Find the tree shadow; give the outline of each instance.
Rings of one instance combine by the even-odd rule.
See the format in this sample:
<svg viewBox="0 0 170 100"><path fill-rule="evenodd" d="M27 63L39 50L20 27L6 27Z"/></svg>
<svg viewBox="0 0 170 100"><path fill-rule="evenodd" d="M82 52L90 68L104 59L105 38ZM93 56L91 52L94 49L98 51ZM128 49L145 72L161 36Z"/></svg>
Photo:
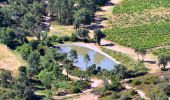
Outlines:
<svg viewBox="0 0 170 100"><path fill-rule="evenodd" d="M114 46L116 44L110 43L108 44L103 44L99 46Z"/></svg>
<svg viewBox="0 0 170 100"><path fill-rule="evenodd" d="M157 61L145 60L144 62L151 64L156 64L157 62Z"/></svg>

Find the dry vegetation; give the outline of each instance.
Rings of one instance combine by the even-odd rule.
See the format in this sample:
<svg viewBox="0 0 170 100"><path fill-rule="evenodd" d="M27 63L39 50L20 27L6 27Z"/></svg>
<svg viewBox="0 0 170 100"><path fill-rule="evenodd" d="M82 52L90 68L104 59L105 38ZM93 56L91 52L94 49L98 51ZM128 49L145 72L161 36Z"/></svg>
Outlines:
<svg viewBox="0 0 170 100"><path fill-rule="evenodd" d="M12 74L16 74L19 66L24 65L26 64L19 55L19 54L16 53L11 51L4 45L0 44L0 68L7 69L5 70L10 70L14 73Z"/></svg>

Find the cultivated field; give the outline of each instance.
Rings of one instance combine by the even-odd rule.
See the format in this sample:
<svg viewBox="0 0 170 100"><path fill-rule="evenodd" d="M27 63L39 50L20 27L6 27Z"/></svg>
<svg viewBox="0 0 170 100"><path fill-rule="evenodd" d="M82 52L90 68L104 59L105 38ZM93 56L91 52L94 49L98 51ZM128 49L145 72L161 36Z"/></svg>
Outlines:
<svg viewBox="0 0 170 100"><path fill-rule="evenodd" d="M170 18L170 9L167 7L170 7L170 1L168 0L125 0L114 8L113 9L113 15L110 19L108 24L111 24L108 26L112 26L112 28L109 28L105 30L106 36L107 34L107 39L111 40L119 44L134 48L144 48L148 49L159 46L165 45L169 45L170 43L170 22L169 24Z"/></svg>

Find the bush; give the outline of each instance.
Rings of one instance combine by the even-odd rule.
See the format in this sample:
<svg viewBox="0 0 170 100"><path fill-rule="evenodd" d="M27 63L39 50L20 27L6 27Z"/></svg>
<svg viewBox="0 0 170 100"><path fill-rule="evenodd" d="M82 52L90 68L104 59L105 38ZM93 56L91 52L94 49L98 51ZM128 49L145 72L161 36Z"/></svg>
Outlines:
<svg viewBox="0 0 170 100"><path fill-rule="evenodd" d="M63 41L70 41L70 37L68 36L63 36L62 39L63 37Z"/></svg>
<svg viewBox="0 0 170 100"><path fill-rule="evenodd" d="M126 95L122 95L119 100L131 100L130 96Z"/></svg>
<svg viewBox="0 0 170 100"><path fill-rule="evenodd" d="M81 93L81 91L79 87L75 86L73 86L71 90L72 93Z"/></svg>
<svg viewBox="0 0 170 100"><path fill-rule="evenodd" d="M70 41L74 42L77 41L78 41L78 39L76 35L77 34L72 33L71 38L70 36Z"/></svg>
<svg viewBox="0 0 170 100"><path fill-rule="evenodd" d="M140 85L141 83L142 82L136 79L132 81L132 84L135 85Z"/></svg>
<svg viewBox="0 0 170 100"><path fill-rule="evenodd" d="M111 98L112 100L115 99L113 100L120 98L120 95L118 93L114 92L113 92L111 96Z"/></svg>
<svg viewBox="0 0 170 100"><path fill-rule="evenodd" d="M129 90L130 95L132 96L137 94L137 93L134 89L130 89L132 90Z"/></svg>

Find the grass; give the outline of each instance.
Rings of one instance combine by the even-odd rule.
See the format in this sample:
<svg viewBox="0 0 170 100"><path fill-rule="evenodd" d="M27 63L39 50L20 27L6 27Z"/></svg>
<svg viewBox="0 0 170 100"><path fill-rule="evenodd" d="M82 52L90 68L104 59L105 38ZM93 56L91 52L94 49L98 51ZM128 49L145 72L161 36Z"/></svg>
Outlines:
<svg viewBox="0 0 170 100"><path fill-rule="evenodd" d="M127 27L123 28L115 28L107 30L105 30L105 34L107 35L107 39L111 40L119 44L134 48L143 48L148 49L159 46L168 45L170 44L170 24L169 22L165 23L161 22L163 23L154 23L146 24L138 26Z"/></svg>
<svg viewBox="0 0 170 100"><path fill-rule="evenodd" d="M59 25L55 23L52 23L51 27L50 28L49 36L53 35L62 36L68 35L69 37L74 31L75 33L75 29L72 28L74 27L70 25L70 26L63 25Z"/></svg>
<svg viewBox="0 0 170 100"><path fill-rule="evenodd" d="M124 1L113 9L113 13L115 14L128 13L132 13L141 12L146 10L153 9L161 7L167 8L170 7L170 1L168 0L124 0Z"/></svg>
<svg viewBox="0 0 170 100"><path fill-rule="evenodd" d="M102 48L102 51L106 53L112 57L114 59L118 61L122 64L126 66L128 70L129 69L130 70L134 70L136 66L139 68L145 68L143 64L136 61L135 61L129 57L129 56L116 51L114 51L104 48Z"/></svg>
<svg viewBox="0 0 170 100"><path fill-rule="evenodd" d="M0 44L0 53L1 51L0 56L0 68L1 68L12 71L12 72L14 75L17 74L18 68L23 65L26 65L25 61L24 61L18 53L14 51L12 51L4 45L2 44Z"/></svg>

